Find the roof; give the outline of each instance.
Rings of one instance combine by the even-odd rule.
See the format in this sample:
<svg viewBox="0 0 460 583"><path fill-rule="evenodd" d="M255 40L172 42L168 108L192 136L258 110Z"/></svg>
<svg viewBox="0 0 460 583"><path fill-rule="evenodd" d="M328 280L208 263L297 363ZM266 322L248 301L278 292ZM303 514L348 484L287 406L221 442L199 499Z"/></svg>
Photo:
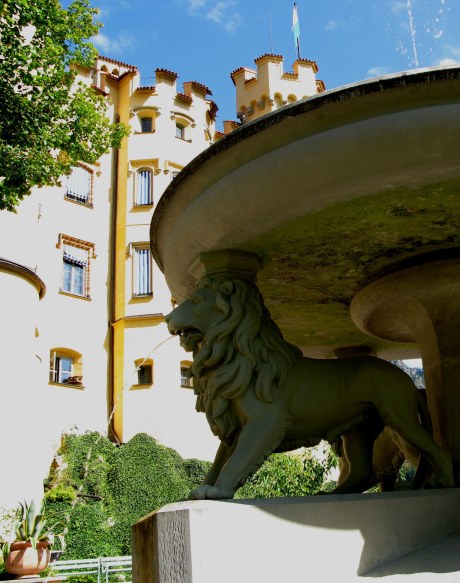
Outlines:
<svg viewBox="0 0 460 583"><path fill-rule="evenodd" d="M196 81L191 81L190 83L196 88L203 91L204 92L208 95L212 95L212 91L206 86L203 84Z"/></svg>
<svg viewBox="0 0 460 583"><path fill-rule="evenodd" d="M118 65L126 67L130 69L137 70L137 66L132 65L113 59L102 55L98 55L97 59L105 60Z"/></svg>
<svg viewBox="0 0 460 583"><path fill-rule="evenodd" d="M191 96L189 96L183 93L177 92L175 96L175 98L179 99L184 101L191 102L193 101Z"/></svg>
<svg viewBox="0 0 460 583"><path fill-rule="evenodd" d="M155 68L155 73L158 73L173 77L174 78L178 78L178 74L174 72L164 68L157 68L156 70Z"/></svg>
<svg viewBox="0 0 460 583"><path fill-rule="evenodd" d="M283 56L281 55L269 53L265 53L253 61L257 64L260 61L267 58L269 59L280 60L282 61L283 60Z"/></svg>

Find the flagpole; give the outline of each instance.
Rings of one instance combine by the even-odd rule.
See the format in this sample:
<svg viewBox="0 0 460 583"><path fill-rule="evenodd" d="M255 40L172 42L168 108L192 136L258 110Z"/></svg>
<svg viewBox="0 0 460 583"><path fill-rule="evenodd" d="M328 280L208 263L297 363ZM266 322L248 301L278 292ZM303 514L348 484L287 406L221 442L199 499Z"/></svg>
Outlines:
<svg viewBox="0 0 460 583"><path fill-rule="evenodd" d="M274 54L273 48L272 29L272 24L271 13L269 13L269 38L270 50L271 54Z"/></svg>

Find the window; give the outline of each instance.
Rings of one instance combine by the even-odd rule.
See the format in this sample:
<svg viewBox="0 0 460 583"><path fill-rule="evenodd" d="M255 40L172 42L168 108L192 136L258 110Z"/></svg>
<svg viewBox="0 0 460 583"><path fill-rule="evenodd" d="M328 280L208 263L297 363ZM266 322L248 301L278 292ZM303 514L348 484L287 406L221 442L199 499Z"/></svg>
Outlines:
<svg viewBox="0 0 460 583"><path fill-rule="evenodd" d="M143 117L140 119L141 125L141 132L144 133L152 133L153 129L153 118L151 117Z"/></svg>
<svg viewBox="0 0 460 583"><path fill-rule="evenodd" d="M154 364L151 358L144 358L135 360L135 364L137 375L137 383L132 386L132 389L141 389L150 388L153 383L153 376Z"/></svg>
<svg viewBox="0 0 460 583"><path fill-rule="evenodd" d="M69 293L82 296L87 296L87 284L88 250L79 248L69 244L64 244L63 271L62 290Z"/></svg>
<svg viewBox="0 0 460 583"><path fill-rule="evenodd" d="M147 365L143 364L145 365L140 365L137 370L138 370L138 384L142 385L145 384L152 384L152 367L151 365Z"/></svg>
<svg viewBox="0 0 460 583"><path fill-rule="evenodd" d="M51 383L64 384L78 386L82 386L82 355L76 352L66 349L54 349L50 351L50 361L49 382Z"/></svg>
<svg viewBox="0 0 460 583"><path fill-rule="evenodd" d="M191 362L187 361L181 361L180 365L181 381L181 386L183 387L192 388L193 386L192 380L189 375L190 372Z"/></svg>
<svg viewBox="0 0 460 583"><path fill-rule="evenodd" d="M92 249L92 257L95 258L94 248L94 244L60 234L57 248L63 247L63 255L62 282L60 291L85 298L89 298L89 292L90 252Z"/></svg>
<svg viewBox="0 0 460 583"><path fill-rule="evenodd" d="M136 174L135 199L134 204L137 206L145 205L149 205L153 204L153 193L152 195L153 187L152 189L153 181L153 174L151 170L147 169L140 169Z"/></svg>
<svg viewBox="0 0 460 583"><path fill-rule="evenodd" d="M183 139L185 139L185 127L184 125L180 123L176 123L176 132L175 134L176 138Z"/></svg>
<svg viewBox="0 0 460 583"><path fill-rule="evenodd" d="M135 297L150 296L152 295L152 264L150 250L146 243L142 246L136 247L133 248L133 294Z"/></svg>
<svg viewBox="0 0 460 583"><path fill-rule="evenodd" d="M92 181L93 175L91 171L82 166L78 166L73 168L71 173L67 179L65 198L87 206L92 206Z"/></svg>

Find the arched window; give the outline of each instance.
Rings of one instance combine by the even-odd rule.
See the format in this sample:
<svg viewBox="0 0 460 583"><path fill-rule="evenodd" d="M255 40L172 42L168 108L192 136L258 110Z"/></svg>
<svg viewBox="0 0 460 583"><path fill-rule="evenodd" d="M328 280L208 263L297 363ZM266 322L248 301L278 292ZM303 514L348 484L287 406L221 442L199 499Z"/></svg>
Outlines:
<svg viewBox="0 0 460 583"><path fill-rule="evenodd" d="M71 173L67 178L65 198L84 205L92 207L92 189L93 173L88 169L82 166L77 166L72 169Z"/></svg>
<svg viewBox="0 0 460 583"><path fill-rule="evenodd" d="M153 204L153 172L149 169L142 168L138 170L136 174L135 187L135 196L134 203L136 206L145 205L149 205Z"/></svg>
<svg viewBox="0 0 460 583"><path fill-rule="evenodd" d="M60 384L81 387L83 386L83 368L82 355L74 350L60 347L61 348L53 348L50 352L49 382L53 384Z"/></svg>

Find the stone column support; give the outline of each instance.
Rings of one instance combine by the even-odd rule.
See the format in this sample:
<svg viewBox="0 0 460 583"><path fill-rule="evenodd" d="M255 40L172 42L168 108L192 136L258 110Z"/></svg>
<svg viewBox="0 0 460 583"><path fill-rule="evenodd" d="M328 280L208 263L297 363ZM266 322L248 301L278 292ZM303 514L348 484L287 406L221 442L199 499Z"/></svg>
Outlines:
<svg viewBox="0 0 460 583"><path fill-rule="evenodd" d="M351 305L352 318L358 327L369 335L390 341L418 343L424 367L428 403L433 423L434 437L436 441L450 451L453 457L457 483L460 483L460 293L460 258L437 259L430 257L428 261L406 266L376 278L358 292Z"/></svg>

